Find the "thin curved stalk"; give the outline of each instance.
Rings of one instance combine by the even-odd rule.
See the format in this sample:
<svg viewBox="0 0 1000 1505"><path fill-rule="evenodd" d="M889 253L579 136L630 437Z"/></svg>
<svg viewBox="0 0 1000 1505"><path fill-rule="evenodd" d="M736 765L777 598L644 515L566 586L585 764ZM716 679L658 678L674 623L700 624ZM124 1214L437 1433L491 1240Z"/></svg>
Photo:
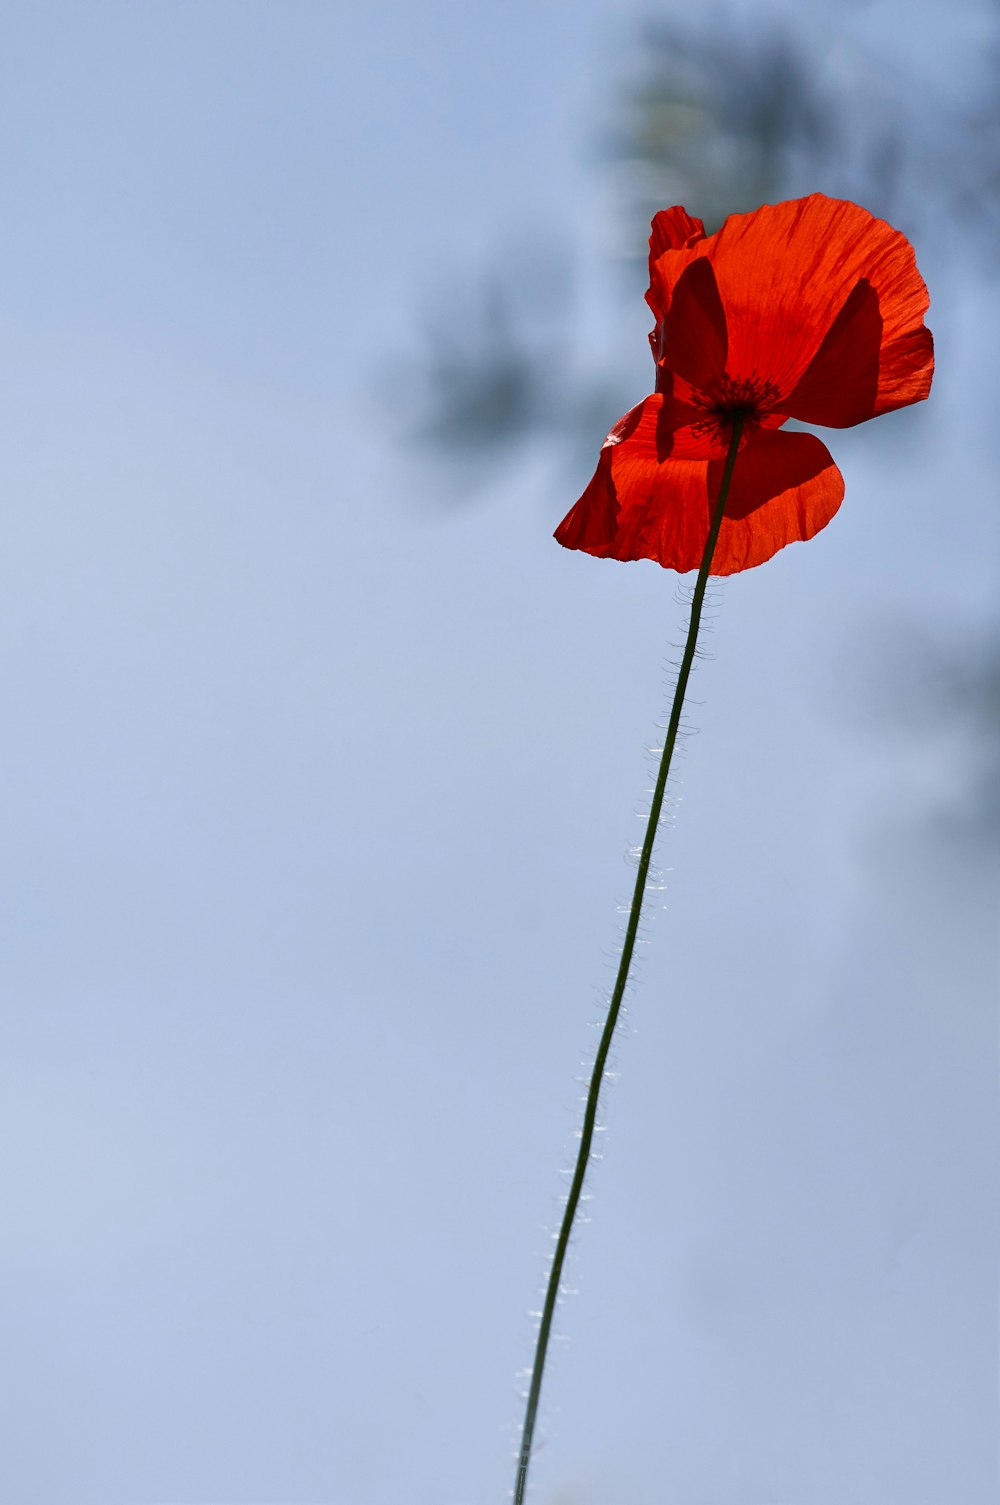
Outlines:
<svg viewBox="0 0 1000 1505"><path fill-rule="evenodd" d="M734 413L731 438L718 495L694 591L688 630L646 829L617 976L589 1084L579 1148L547 1284L533 1360L514 1489L514 1505L523 1505L543 1376L564 1264L590 1158L605 1069L631 966L649 868L689 678L695 655L704 599L743 427L743 414Z"/></svg>

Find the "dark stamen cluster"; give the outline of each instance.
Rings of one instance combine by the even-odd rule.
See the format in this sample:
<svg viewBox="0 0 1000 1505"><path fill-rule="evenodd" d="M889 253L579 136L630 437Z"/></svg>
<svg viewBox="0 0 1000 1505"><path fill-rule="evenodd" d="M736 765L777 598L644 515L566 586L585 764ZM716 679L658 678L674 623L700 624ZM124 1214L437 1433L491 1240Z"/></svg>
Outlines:
<svg viewBox="0 0 1000 1505"><path fill-rule="evenodd" d="M707 412L705 418L693 425L693 432L708 437L721 444L726 444L732 429L732 423L737 414L741 415L744 436L758 427L763 417L776 408L780 394L773 383L760 377L755 370L748 378L736 378L724 373L709 389L696 395L694 401Z"/></svg>

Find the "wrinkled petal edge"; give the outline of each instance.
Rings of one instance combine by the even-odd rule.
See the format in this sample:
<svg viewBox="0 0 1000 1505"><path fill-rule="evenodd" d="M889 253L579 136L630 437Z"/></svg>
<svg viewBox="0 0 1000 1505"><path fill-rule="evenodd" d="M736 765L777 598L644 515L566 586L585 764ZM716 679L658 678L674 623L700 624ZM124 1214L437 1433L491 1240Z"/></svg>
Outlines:
<svg viewBox="0 0 1000 1505"><path fill-rule="evenodd" d="M629 412L608 437L589 486L554 533L559 544L599 557L630 561L647 558L682 574L700 568L724 461L659 459L654 441L659 400L652 396ZM787 544L812 538L833 518L844 496L844 481L824 444L811 434L762 431L739 453L710 574L721 577L761 565Z"/></svg>

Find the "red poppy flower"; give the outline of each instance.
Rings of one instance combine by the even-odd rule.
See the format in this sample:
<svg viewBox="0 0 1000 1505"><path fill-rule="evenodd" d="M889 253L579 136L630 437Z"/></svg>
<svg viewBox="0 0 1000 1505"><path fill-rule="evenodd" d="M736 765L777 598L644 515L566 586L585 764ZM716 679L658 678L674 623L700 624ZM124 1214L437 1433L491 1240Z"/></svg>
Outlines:
<svg viewBox="0 0 1000 1505"><path fill-rule="evenodd" d="M761 564L789 542L810 538L830 521L844 496L844 482L825 445L812 434L779 431L789 417L839 429L928 397L933 370L933 338L922 322L929 298L907 238L856 204L816 195L732 216L712 237L680 206L659 212L651 224L648 301L657 321L650 340L656 365L656 391L631 410L607 436L593 480L554 534L564 546L619 560L650 558L682 573L700 567L736 412L742 414L743 430L711 572L722 576Z"/></svg>

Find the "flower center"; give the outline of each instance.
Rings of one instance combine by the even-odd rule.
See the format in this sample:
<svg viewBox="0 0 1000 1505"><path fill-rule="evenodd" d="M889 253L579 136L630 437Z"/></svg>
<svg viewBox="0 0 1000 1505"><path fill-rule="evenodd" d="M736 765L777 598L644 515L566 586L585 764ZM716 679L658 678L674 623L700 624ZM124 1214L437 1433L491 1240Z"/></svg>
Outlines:
<svg viewBox="0 0 1000 1505"><path fill-rule="evenodd" d="M743 420L743 442L760 427L762 422L776 407L781 395L773 383L761 377L754 370L749 377L736 378L724 373L709 389L693 394L693 402L705 411L705 416L693 425L693 432L724 445L728 444L735 415L740 414Z"/></svg>

